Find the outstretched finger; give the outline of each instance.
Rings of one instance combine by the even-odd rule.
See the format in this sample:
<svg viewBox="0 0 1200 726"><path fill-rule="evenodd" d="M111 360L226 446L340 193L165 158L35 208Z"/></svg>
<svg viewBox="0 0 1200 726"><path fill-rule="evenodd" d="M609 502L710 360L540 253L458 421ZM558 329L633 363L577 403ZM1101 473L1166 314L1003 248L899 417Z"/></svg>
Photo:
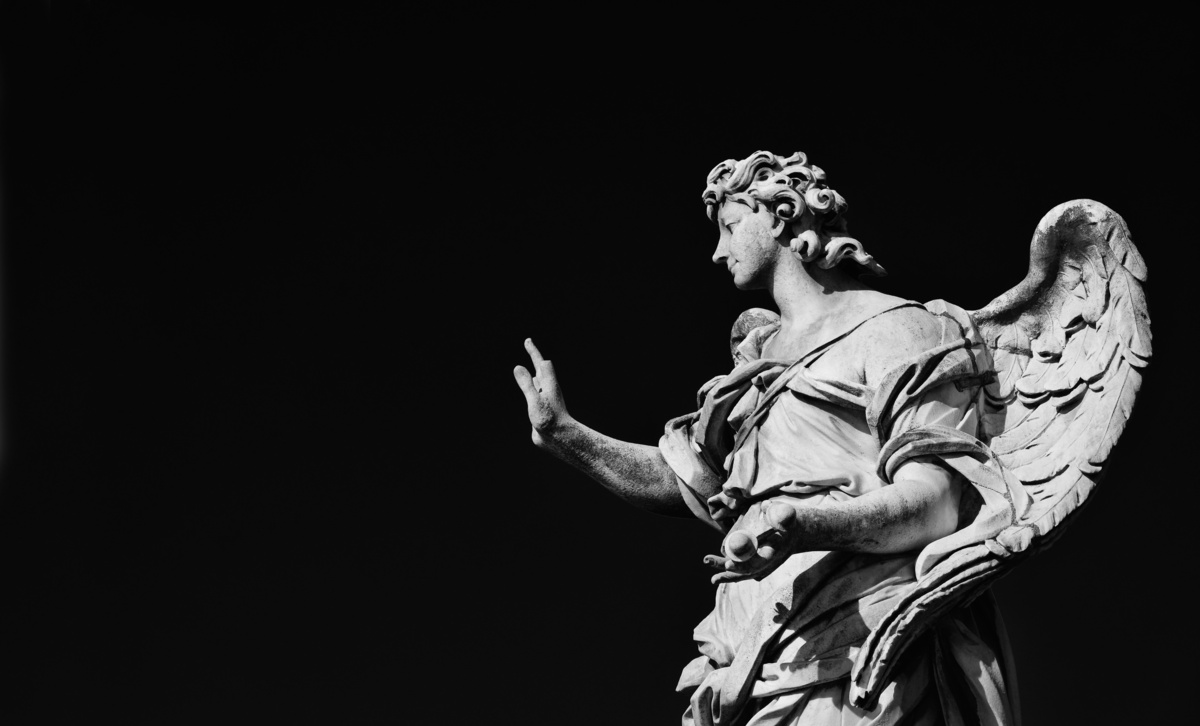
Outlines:
<svg viewBox="0 0 1200 726"><path fill-rule="evenodd" d="M714 575L710 578L710 582L715 585L742 581L750 579L754 576L748 573L727 570Z"/></svg>
<svg viewBox="0 0 1200 726"><path fill-rule="evenodd" d="M535 370L540 369L541 365L545 362L543 357L540 352L534 344L531 338L527 338L524 343L525 348L530 356L535 367Z"/></svg>
<svg viewBox="0 0 1200 726"><path fill-rule="evenodd" d="M557 387L557 381L552 362L548 360L544 360L537 368L537 372L539 379L539 384L542 391L554 391Z"/></svg>

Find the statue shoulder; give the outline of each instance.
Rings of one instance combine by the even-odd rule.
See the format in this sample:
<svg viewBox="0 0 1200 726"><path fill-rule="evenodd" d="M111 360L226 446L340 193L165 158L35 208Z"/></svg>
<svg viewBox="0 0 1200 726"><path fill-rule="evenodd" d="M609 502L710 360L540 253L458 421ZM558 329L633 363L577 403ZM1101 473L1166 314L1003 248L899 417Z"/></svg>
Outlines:
<svg viewBox="0 0 1200 726"><path fill-rule="evenodd" d="M893 369L944 343L944 326L938 317L923 307L911 305L890 310L867 321L852 336L853 355L860 361L865 384L876 385Z"/></svg>

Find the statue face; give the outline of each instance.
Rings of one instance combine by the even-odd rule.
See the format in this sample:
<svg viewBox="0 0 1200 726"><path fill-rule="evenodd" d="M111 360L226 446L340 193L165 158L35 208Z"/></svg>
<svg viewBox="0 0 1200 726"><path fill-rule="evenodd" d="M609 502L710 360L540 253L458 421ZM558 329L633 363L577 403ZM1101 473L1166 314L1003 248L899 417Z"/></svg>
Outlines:
<svg viewBox="0 0 1200 726"><path fill-rule="evenodd" d="M712 258L715 264L723 264L729 269L736 287L743 290L764 288L769 280L782 249L773 230L777 223L773 215L761 203L756 211L737 200L731 200L721 205L716 216L720 233L717 247Z"/></svg>

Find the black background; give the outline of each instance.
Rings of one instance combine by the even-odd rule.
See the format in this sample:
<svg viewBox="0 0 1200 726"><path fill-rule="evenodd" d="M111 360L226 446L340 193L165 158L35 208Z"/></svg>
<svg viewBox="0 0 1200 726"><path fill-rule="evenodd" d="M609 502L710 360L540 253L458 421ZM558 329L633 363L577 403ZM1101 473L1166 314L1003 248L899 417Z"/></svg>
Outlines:
<svg viewBox="0 0 1200 726"><path fill-rule="evenodd" d="M617 438L653 443L666 419L691 410L696 387L728 367L727 330L739 311L769 300L737 292L710 259L716 236L698 199L710 167L761 149L806 152L850 202L850 230L888 269L884 292L978 308L1022 278L1031 230L1050 207L1072 198L1096 198L1123 214L1148 263L1156 358L1108 479L1064 540L996 587L1016 649L1025 723L1152 722L1174 718L1188 636L1185 573L1194 514L1188 403L1194 144L1194 55L1179 19L1026 15L753 15L747 10L657 20L591 11L559 16L260 3L222 14L205 7L92 3L43 9L4 27L9 39L31 41L28 55L6 51L4 310L6 453L0 516L6 702L43 720L117 715L123 723L303 722L410 723L493 720L520 723L675 723L686 701L671 688L694 651L689 630L710 610L712 593L701 557L718 543L702 525L633 510L530 445L521 397L510 375L528 335L554 360L575 417Z"/></svg>

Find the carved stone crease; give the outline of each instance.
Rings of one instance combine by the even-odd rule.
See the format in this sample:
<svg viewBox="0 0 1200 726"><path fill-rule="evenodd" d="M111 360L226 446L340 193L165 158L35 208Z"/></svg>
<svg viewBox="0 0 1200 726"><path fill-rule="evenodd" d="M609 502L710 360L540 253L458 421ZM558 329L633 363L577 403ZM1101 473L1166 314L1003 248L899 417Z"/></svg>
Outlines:
<svg viewBox="0 0 1200 726"><path fill-rule="evenodd" d="M967 311L942 300L920 304L875 292L857 278L885 271L846 230L845 201L801 152L785 158L759 151L745 159L724 161L710 173L703 199L720 235L713 261L726 265L739 289L766 288L780 311L749 310L736 320L730 337L733 369L702 385L696 411L670 421L657 448L622 442L592 431L568 415L552 365L526 340L534 371L518 366L514 373L526 397L534 443L577 467L629 502L654 511L697 517L723 534L721 553L704 558L716 568L716 608L694 631L701 655L685 667L678 688L693 690L683 724L736 725L886 723L1017 723L1019 715L1011 655L989 586L1023 559L1052 543L1097 484L1131 411L1151 349L1149 318L1142 287L1147 270L1120 216L1097 202L1077 199L1050 210L1034 232L1027 278L981 310Z"/></svg>

